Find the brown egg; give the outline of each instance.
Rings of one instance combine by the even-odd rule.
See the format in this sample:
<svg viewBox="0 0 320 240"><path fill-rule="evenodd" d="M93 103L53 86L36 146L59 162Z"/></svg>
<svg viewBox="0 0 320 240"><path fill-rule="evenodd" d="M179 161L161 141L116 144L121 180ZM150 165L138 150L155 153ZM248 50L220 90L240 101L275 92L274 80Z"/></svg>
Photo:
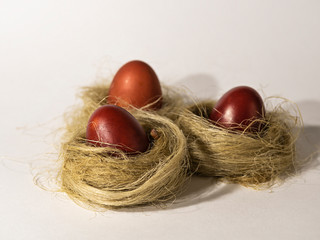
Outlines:
<svg viewBox="0 0 320 240"><path fill-rule="evenodd" d="M259 131L262 127L261 123L257 122L252 123L254 120L263 118L265 110L264 104L262 99L258 92L250 87L244 86L240 86L232 89L225 93L219 100L216 104L212 111L210 115L210 119L214 121L218 125L226 128L243 131L245 129L249 126L248 131Z"/></svg>
<svg viewBox="0 0 320 240"><path fill-rule="evenodd" d="M137 108L141 108L147 105L152 104L145 109L149 109L156 110L162 107L162 93L160 83L156 74L152 68L146 63L138 60L134 60L127 63L120 68L116 74L110 86L108 96L108 103L117 105L122 107L127 108L131 105Z"/></svg>
<svg viewBox="0 0 320 240"><path fill-rule="evenodd" d="M149 141L147 136L144 130L140 124L129 112L122 108L114 105L105 105L98 108L91 116L88 122L86 133L87 141L96 146L104 147L108 146L120 149L127 153L145 152L149 146Z"/></svg>

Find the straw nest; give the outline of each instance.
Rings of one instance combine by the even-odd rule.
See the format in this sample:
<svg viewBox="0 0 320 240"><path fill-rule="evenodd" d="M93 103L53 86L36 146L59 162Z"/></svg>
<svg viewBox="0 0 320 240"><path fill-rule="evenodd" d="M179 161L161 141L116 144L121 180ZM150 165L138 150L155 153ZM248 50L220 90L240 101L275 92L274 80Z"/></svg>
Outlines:
<svg viewBox="0 0 320 240"><path fill-rule="evenodd" d="M266 113L265 119L259 121L265 126L260 132L254 133L249 133L248 131L240 132L225 129L217 126L208 120L209 115L215 103L211 101L203 101L184 110L176 122L183 131L187 137L188 147L192 165L191 167L193 171L200 175L216 177L223 181L233 183L238 183L247 187L260 188L270 187L279 180L283 179L293 174L296 168L295 155L295 142L297 137L293 132L299 118L292 116L279 105Z"/></svg>
<svg viewBox="0 0 320 240"><path fill-rule="evenodd" d="M94 110L105 103L107 87L96 86L85 88L81 95L83 105L77 109L73 109L66 116L66 126L60 153L61 168L58 180L61 190L66 193L77 203L83 206L96 209L114 209L142 205L156 205L174 200L176 196L181 190L188 177L189 162L187 156L187 150L186 139L181 130L169 119L150 112L134 109L130 111L148 133L153 129L157 132L158 137L151 142L148 152L132 155L126 155L116 148L90 146L86 143L85 134L87 122Z"/></svg>

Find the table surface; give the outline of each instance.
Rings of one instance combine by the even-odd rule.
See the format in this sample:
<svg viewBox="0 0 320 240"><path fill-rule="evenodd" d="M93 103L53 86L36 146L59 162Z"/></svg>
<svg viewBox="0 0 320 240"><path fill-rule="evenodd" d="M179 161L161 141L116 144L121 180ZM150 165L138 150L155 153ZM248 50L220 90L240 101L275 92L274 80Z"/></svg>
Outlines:
<svg viewBox="0 0 320 240"><path fill-rule="evenodd" d="M320 2L296 0L271 1L190 1L43 1L0 1L0 82L1 131L0 138L0 187L1 192L0 209L0 239L185 239L320 239L320 179L319 170L320 158L317 152L320 146L320 70ZM110 80L120 66L131 59L144 60L152 66L163 84L187 89L195 97L217 99L226 91L238 85L247 85L257 89L264 97L279 96L289 99L299 107L304 121L304 128L297 143L299 160L312 154L312 159L301 172L284 183L269 190L258 191L231 184L216 183L210 178L193 178L183 200L164 208L138 209L97 213L80 207L62 193L47 191L35 185L34 178L38 173L54 167L58 152L59 136L55 130L63 125L63 113L71 106L78 102L76 95L80 87L89 85L100 79ZM39 182L55 187L44 178L39 178Z"/></svg>

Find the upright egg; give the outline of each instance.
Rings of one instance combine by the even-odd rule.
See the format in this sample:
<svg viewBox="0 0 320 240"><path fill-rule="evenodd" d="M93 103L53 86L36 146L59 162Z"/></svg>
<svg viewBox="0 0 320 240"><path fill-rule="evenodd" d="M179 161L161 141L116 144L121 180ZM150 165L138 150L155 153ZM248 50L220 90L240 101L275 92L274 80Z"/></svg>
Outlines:
<svg viewBox="0 0 320 240"><path fill-rule="evenodd" d="M117 105L126 108L128 108L130 105L137 108L141 108L145 106L150 105L145 109L149 109L156 110L162 107L162 92L159 80L154 70L146 63L138 60L134 60L127 63L120 68L114 77L109 89L108 98L108 103Z"/></svg>
<svg viewBox="0 0 320 240"><path fill-rule="evenodd" d="M218 125L228 129L243 130L247 128L250 132L259 131L261 127L261 123L254 120L260 119L264 117L265 109L263 101L261 97L257 91L250 87L246 86L240 86L231 89L222 96L218 101L215 106L212 110L210 115L210 119L214 121Z"/></svg>
<svg viewBox="0 0 320 240"><path fill-rule="evenodd" d="M114 105L104 105L95 110L89 119L86 131L86 137L88 141L92 144L96 146L104 147L108 146L120 149L127 153L144 152L148 149L149 141L147 136L143 128L134 116L132 116L129 112L122 108Z"/></svg>

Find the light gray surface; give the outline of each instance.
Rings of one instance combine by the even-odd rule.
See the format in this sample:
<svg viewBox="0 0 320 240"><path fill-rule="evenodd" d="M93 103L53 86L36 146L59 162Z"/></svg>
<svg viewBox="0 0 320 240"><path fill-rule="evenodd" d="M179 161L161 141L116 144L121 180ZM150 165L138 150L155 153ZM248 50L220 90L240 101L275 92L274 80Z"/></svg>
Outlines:
<svg viewBox="0 0 320 240"><path fill-rule="evenodd" d="M120 65L132 59L141 59L151 64L164 84L187 87L195 96L216 99L224 92L237 85L249 85L259 90L264 96L279 95L297 103L304 118L305 129L298 145L300 155L306 156L320 147L320 80L320 26L320 1L187 1L0 1L0 105L1 109L0 160L0 239L186 239L320 239L320 201L319 156L315 156L313 162L298 176L271 191L256 191L233 185L213 184L210 179L198 178L194 179L184 201L166 209L141 210L130 212L110 212L98 214L82 209L62 194L46 192L33 184L33 176L40 164L44 165L55 157L57 138L52 131L61 125L63 112L76 101L75 96L79 87L91 84L98 78L112 76Z"/></svg>

